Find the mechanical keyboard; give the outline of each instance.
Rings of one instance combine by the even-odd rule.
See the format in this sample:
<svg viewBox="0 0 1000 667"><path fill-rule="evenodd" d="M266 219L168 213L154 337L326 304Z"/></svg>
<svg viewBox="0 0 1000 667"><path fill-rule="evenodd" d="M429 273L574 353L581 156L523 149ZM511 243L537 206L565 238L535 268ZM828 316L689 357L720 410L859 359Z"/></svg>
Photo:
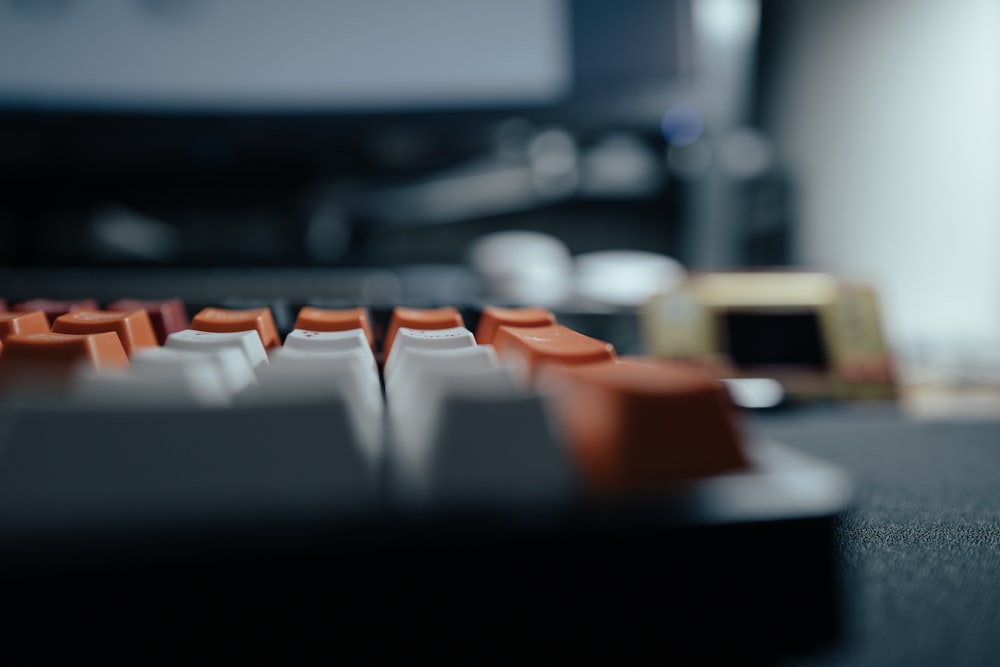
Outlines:
<svg viewBox="0 0 1000 667"><path fill-rule="evenodd" d="M298 307L290 316L272 307L205 307L190 313L179 299L58 302L36 299L6 304L0 314L0 565L17 612L7 650L20 657L41 628L57 627L106 655L126 636L144 645L164 641L168 617L196 635L208 629L224 650L285 641L330 652L402 657L417 648L439 654L460 646L492 646L499 652L540 645L559 653L654 648L661 654L770 658L814 647L834 637L839 627L833 528L849 497L839 472L777 444L747 439L722 384L692 366L617 353L612 345L567 327L546 308ZM90 599L111 600L114 614L87 614ZM637 613L651 603L660 611Z"/></svg>

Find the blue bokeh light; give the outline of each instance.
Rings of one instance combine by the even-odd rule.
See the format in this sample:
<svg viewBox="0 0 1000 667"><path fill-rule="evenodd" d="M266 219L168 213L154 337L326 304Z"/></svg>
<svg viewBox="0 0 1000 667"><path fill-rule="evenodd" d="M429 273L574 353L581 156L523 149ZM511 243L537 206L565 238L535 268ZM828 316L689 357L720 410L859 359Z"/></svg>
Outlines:
<svg viewBox="0 0 1000 667"><path fill-rule="evenodd" d="M695 107L686 103L678 103L668 108L661 118L660 128L664 138L673 146L688 146L694 144L702 134L704 127L701 115Z"/></svg>

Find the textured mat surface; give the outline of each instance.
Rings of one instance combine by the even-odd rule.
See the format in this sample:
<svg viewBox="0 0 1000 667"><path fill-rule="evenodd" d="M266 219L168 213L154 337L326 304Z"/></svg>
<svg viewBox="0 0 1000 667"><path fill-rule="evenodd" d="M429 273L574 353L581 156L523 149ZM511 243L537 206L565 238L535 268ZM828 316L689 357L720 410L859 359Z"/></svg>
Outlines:
<svg viewBox="0 0 1000 667"><path fill-rule="evenodd" d="M843 467L856 484L856 504L841 525L840 536L846 604L846 635L841 643L827 652L791 661L792 665L1000 665L1000 420L989 423L916 423L882 412L827 412L813 410L757 417L749 428Z"/></svg>

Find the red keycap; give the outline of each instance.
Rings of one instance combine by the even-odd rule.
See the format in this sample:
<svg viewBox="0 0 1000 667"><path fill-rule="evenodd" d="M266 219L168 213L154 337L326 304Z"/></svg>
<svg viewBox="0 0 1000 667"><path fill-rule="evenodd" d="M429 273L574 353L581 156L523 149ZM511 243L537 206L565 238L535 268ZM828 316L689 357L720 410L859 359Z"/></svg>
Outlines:
<svg viewBox="0 0 1000 667"><path fill-rule="evenodd" d="M261 308L242 310L215 308L205 308L194 317L191 323L191 328L195 330L210 332L226 333L256 330L266 350L280 346L280 339L271 309Z"/></svg>
<svg viewBox="0 0 1000 667"><path fill-rule="evenodd" d="M97 310L99 307L96 301L90 298L79 300L66 300L34 299L16 304L12 310L19 312L27 312L40 310L44 312L50 323L54 321L57 317L65 313L83 310Z"/></svg>
<svg viewBox="0 0 1000 667"><path fill-rule="evenodd" d="M56 333L77 334L90 334L110 331L117 334L127 355L131 357L136 349L157 346L156 337L149 317L145 310L134 310L129 312L98 311L78 311L58 316L52 326L52 331Z"/></svg>
<svg viewBox="0 0 1000 667"><path fill-rule="evenodd" d="M556 416L585 480L598 493L615 494L648 492L663 489L678 481L715 475L745 469L748 464L742 451L733 408L721 383L701 369L689 364L626 359L578 366L549 366L543 369L539 384L551 399Z"/></svg>
<svg viewBox="0 0 1000 667"><path fill-rule="evenodd" d="M295 323L295 329L326 332L345 331L359 328L363 330L370 345L373 345L373 335L367 309L363 308L343 309L327 309L307 306L300 310Z"/></svg>
<svg viewBox="0 0 1000 667"><path fill-rule="evenodd" d="M32 311L30 312L6 312L0 313L0 341L10 335L38 333L45 333L49 331L49 324L45 313L41 311Z"/></svg>
<svg viewBox="0 0 1000 667"><path fill-rule="evenodd" d="M534 307L528 308L504 308L492 306L486 306L482 311L476 333L476 339L479 344L491 344L499 326L508 326L526 328L548 326L556 324L556 317L547 309Z"/></svg>
<svg viewBox="0 0 1000 667"><path fill-rule="evenodd" d="M578 365L612 360L616 357L612 344L582 334L559 324L544 327L522 328L502 326L497 329L493 342L498 355L505 361L518 368L530 380L534 379L541 368L547 364Z"/></svg>
<svg viewBox="0 0 1000 667"><path fill-rule="evenodd" d="M446 307L431 309L421 309L402 307L395 307L393 312L383 345L383 355L387 357L390 351L398 329L402 327L426 330L444 329L464 326L460 313L453 307Z"/></svg>
<svg viewBox="0 0 1000 667"><path fill-rule="evenodd" d="M145 310L149 317L156 335L157 341L162 346L169 334L189 328L189 321L185 306L180 299L174 298L163 300L122 299L107 305L107 311L126 312L137 310Z"/></svg>

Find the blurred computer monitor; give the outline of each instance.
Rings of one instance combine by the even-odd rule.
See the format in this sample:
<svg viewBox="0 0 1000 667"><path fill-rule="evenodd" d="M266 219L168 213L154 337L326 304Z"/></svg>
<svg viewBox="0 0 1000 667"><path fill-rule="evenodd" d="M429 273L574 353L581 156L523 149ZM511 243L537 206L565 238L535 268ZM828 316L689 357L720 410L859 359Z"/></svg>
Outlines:
<svg viewBox="0 0 1000 667"><path fill-rule="evenodd" d="M596 0L404 1L126 0L92 3L73 0L13 0L0 3L0 178L9 187L0 207L0 262L9 265L171 264L374 264L399 262L401 254L381 253L368 241L386 230L502 216L572 199L579 181L532 184L534 194L504 190L506 145L525 152L538 137L557 169L563 151L609 144L611 159L641 171L624 190L597 186L598 198L652 202L620 245L670 251L670 235L656 228L664 219L661 119L670 106L694 101L705 110L714 98L733 106L698 45L708 37L691 0L636 0L612 4ZM466 207L453 194L383 191L453 176L481 176ZM570 231L583 251L607 242L579 224ZM732 8L751 3L719 0L714 28L732 25ZM453 235L429 242L451 258L465 240ZM419 262L423 257L408 237L398 243ZM502 220L484 230L510 226Z"/></svg>

